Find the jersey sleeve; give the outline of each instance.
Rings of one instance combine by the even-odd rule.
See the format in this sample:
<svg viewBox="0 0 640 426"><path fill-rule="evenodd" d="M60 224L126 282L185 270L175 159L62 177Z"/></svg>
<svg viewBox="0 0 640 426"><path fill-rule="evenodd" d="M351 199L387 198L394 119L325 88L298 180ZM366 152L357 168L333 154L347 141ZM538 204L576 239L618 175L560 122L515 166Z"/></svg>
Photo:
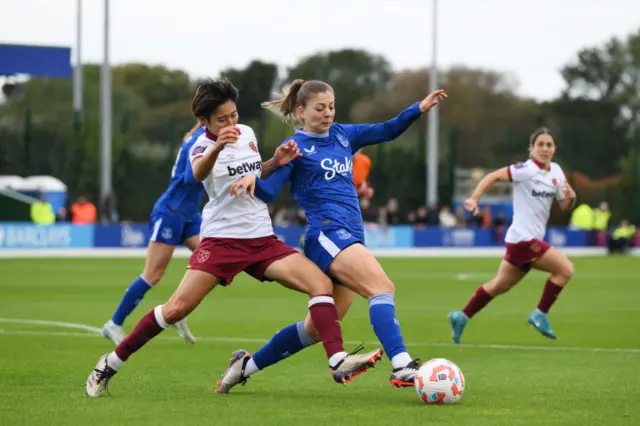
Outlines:
<svg viewBox="0 0 640 426"><path fill-rule="evenodd" d="M185 161L184 172L183 177L184 175L184 178L187 183L196 184L196 183L201 184L201 182L197 181L194 176L193 171L193 169L191 161Z"/></svg>
<svg viewBox="0 0 640 426"><path fill-rule="evenodd" d="M287 165L280 167L265 180L260 179L256 179L255 194L259 199L266 203L272 201L277 195L288 180L289 180L294 168L294 162L287 163Z"/></svg>
<svg viewBox="0 0 640 426"><path fill-rule="evenodd" d="M530 164L526 162L521 162L507 166L507 169L510 181L515 183L525 181L531 178L535 172L532 168Z"/></svg>
<svg viewBox="0 0 640 426"><path fill-rule="evenodd" d="M193 164L193 161L200 158L205 155L206 152L213 148L214 144L207 140L200 140L196 141L189 151L189 163Z"/></svg>
<svg viewBox="0 0 640 426"><path fill-rule="evenodd" d="M356 152L363 147L394 140L407 130L413 122L417 120L422 114L419 107L419 102L404 110L397 116L392 119L385 122L372 124L341 125L341 128L346 132L351 145L352 153Z"/></svg>

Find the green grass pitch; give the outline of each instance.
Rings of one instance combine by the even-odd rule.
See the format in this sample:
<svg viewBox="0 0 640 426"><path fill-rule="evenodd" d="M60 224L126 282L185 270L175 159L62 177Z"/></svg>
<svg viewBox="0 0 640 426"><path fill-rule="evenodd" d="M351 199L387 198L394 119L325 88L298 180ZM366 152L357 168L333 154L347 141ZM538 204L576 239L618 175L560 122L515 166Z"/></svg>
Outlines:
<svg viewBox="0 0 640 426"><path fill-rule="evenodd" d="M318 345L251 377L246 387L237 387L228 395L213 394L214 385L234 349L254 351L278 329L303 318L306 313L306 297L271 283L259 283L242 274L229 288L216 288L189 318L191 329L200 340L193 347L181 342L171 328L132 357L110 384L110 396L92 400L84 396L84 383L99 356L114 349L109 341L81 327L100 327L109 318L129 283L142 271L143 259L1 259L0 269L0 424L13 425L102 425L298 425L639 425L640 417L640 261L634 257L573 258L577 273L550 313L551 322L559 337L555 342L542 337L526 323L527 316L536 305L547 276L534 271L510 293L495 300L467 326L461 347L451 344L447 313L464 305L478 285L493 275L499 259L381 259L396 288L397 314L411 355L424 360L442 356L456 362L465 374L467 388L460 404L453 406L425 406L412 388L396 390L388 382L391 366L386 356L376 367L344 387L332 382L322 347ZM158 287L150 292L124 326L128 332L145 312L166 300L182 278L186 259L175 259ZM368 306L364 299L357 299L343 324L347 351L363 340L371 350L377 342L368 321Z"/></svg>

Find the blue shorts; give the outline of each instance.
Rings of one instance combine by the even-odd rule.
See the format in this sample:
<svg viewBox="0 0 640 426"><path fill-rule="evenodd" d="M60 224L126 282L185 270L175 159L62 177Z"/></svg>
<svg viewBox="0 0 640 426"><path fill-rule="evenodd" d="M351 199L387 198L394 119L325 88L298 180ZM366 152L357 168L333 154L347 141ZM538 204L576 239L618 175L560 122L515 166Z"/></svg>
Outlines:
<svg viewBox="0 0 640 426"><path fill-rule="evenodd" d="M326 272L333 259L343 250L353 244L358 243L364 244L364 235L357 234L353 234L345 229L340 228L332 230L308 230L305 238L304 249L304 255L313 262L324 272Z"/></svg>
<svg viewBox="0 0 640 426"><path fill-rule="evenodd" d="M173 215L159 212L152 212L149 223L151 234L150 241L162 243L175 246L182 244L187 239L194 236L199 235L202 218L199 212L191 220L185 221Z"/></svg>

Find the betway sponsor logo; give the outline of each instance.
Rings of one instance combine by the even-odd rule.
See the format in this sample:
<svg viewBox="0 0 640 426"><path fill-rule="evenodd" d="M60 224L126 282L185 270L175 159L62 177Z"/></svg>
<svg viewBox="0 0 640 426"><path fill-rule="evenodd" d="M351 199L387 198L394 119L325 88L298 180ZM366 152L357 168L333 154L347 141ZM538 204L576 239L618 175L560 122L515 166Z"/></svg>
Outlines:
<svg viewBox="0 0 640 426"><path fill-rule="evenodd" d="M353 164L351 159L347 157L344 157L344 162L339 161L338 159L334 159L326 158L321 161L321 165L322 169L326 170L324 176L326 180L332 180L337 174L344 175L352 172L353 168Z"/></svg>
<svg viewBox="0 0 640 426"><path fill-rule="evenodd" d="M230 176L240 175L256 171L261 170L262 164L260 160L259 161L249 163L245 162L240 165L232 167L231 166L227 166L228 171Z"/></svg>
<svg viewBox="0 0 640 426"><path fill-rule="evenodd" d="M555 192L545 191L536 191L534 188L531 195L534 197L541 198L552 198L556 196Z"/></svg>

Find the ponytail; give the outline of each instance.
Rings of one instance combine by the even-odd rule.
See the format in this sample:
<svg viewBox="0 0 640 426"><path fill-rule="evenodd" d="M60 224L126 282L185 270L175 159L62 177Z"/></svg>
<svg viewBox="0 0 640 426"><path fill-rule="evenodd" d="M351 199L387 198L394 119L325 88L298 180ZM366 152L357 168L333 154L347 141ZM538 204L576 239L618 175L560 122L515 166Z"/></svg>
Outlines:
<svg viewBox="0 0 640 426"><path fill-rule="evenodd" d="M301 79L295 79L292 83L287 92L284 92L278 96L274 100L263 102L261 106L268 109L274 108L278 108L283 117L284 121L291 122L297 122L296 107L299 105L298 100L298 95L305 81Z"/></svg>

